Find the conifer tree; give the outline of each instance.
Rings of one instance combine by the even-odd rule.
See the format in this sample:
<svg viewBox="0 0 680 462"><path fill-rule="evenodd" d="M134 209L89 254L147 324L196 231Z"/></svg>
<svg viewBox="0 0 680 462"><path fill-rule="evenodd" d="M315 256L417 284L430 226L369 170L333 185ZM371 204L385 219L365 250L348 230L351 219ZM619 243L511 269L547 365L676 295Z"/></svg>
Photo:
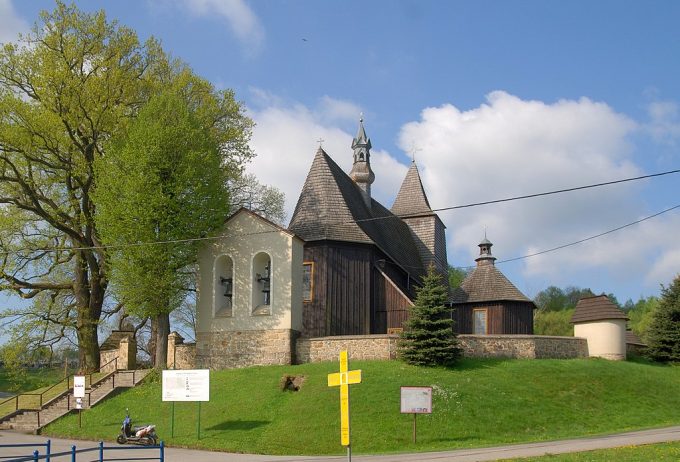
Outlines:
<svg viewBox="0 0 680 462"><path fill-rule="evenodd" d="M669 361L676 362L680 361L680 274L673 281L669 287L662 287L662 296L657 308L653 315L648 334L648 344L647 355L651 358L658 361Z"/></svg>
<svg viewBox="0 0 680 462"><path fill-rule="evenodd" d="M409 320L404 323L404 331L401 336L399 351L401 359L410 364L430 366L441 365L452 365L460 357L461 353L457 338L453 330L454 323L451 317L451 310L445 306L447 298L447 289L442 283L441 277L431 265L427 275L423 277L422 286L417 290L415 304L411 307Z"/></svg>

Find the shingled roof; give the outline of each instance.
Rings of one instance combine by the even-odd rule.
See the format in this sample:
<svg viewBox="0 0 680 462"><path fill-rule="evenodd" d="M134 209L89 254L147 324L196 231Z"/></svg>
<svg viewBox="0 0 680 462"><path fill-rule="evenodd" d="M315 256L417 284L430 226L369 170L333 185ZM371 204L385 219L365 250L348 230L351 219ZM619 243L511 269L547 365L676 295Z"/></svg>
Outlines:
<svg viewBox="0 0 680 462"><path fill-rule="evenodd" d="M492 263L487 265L478 266L465 278L460 287L453 290L450 299L452 303L466 303L500 301L516 301L529 302L533 304L533 301L520 292Z"/></svg>
<svg viewBox="0 0 680 462"><path fill-rule="evenodd" d="M417 166L414 161L411 165L396 197L391 210L395 215L404 216L433 215L434 213L431 208L423 187Z"/></svg>
<svg viewBox="0 0 680 462"><path fill-rule="evenodd" d="M583 298L578 301L571 319L572 323L588 322L615 319L621 319L628 320L626 314L621 310L605 295L596 296Z"/></svg>
<svg viewBox="0 0 680 462"><path fill-rule="evenodd" d="M299 198L288 229L306 241L329 240L374 244L412 275L418 278L425 273L415 242L407 225L378 202L372 199L370 210L366 205L360 189L352 180L330 157L323 149L319 148L316 154Z"/></svg>

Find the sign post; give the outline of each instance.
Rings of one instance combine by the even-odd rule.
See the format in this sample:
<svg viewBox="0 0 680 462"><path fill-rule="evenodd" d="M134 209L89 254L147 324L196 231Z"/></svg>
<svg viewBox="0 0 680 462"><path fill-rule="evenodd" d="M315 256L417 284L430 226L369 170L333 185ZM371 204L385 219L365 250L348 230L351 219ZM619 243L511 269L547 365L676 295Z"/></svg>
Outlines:
<svg viewBox="0 0 680 462"><path fill-rule="evenodd" d="M340 369L339 373L332 373L328 375L328 387L336 386L340 386L340 403L341 425L341 444L347 447L348 461L351 461L350 426L349 403L349 384L357 384L361 382L361 370L350 371L348 365L348 355L346 350L340 352L339 358L340 364Z"/></svg>
<svg viewBox="0 0 680 462"><path fill-rule="evenodd" d="M197 420L197 439L200 439L200 403L203 401L209 401L209 369L201 369L199 370L164 370L162 373L162 400L174 402L179 401L197 401L198 405L197 409L198 413ZM174 437L174 409L173 407L171 427L172 435Z"/></svg>
<svg viewBox="0 0 680 462"><path fill-rule="evenodd" d="M401 386L401 413L413 414L413 443L416 443L416 418L417 414L428 414L432 413L432 387L409 387Z"/></svg>
<svg viewBox="0 0 680 462"><path fill-rule="evenodd" d="M79 419L79 428L82 428L82 400L85 396L85 376L73 376L73 395L75 399L75 406L78 411Z"/></svg>

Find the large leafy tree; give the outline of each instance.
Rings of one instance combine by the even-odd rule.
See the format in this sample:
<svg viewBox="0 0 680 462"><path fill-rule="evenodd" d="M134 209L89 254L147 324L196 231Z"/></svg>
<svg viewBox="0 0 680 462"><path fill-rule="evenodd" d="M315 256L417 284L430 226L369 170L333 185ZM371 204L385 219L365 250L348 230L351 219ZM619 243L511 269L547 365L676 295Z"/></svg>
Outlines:
<svg viewBox="0 0 680 462"><path fill-rule="evenodd" d="M179 88L195 116L203 122L210 120L209 131L218 143L224 167L235 171L250 154L247 144L251 122L241 114L239 105L227 91L218 97L181 65L170 62L153 38L142 45L133 31L114 22L108 22L103 12L88 14L58 1L54 12L42 12L40 22L17 44L5 44L0 54L0 289L29 300L30 304L6 311L1 315L28 330L16 334L39 342L55 342L70 335L78 343L80 367L88 371L99 366L98 326L103 315L117 307L107 307L110 261L95 220L96 206L93 197L95 182L94 166L97 159L106 156L111 140L123 136L128 126L151 96L166 88Z"/></svg>
<svg viewBox="0 0 680 462"><path fill-rule="evenodd" d="M169 332L169 314L182 303L190 284L190 265L194 262L198 245L203 243L199 238L208 236L222 225L229 211L227 180L240 172L230 169L230 151L223 151L218 130L214 130L211 117L205 117L205 100L211 99L215 109L222 107L219 101L229 101L222 93L214 91L209 83L195 77L179 80L173 88L151 98L123 135L113 141L106 155L95 162L97 186L94 197L98 207L96 219L104 243L110 246L112 284L117 295L125 305L127 313L152 319L152 355L158 368L163 365L167 351L167 336ZM193 104L191 96L200 88L203 104ZM240 114L240 107L236 104L231 118L246 117ZM244 138L249 132L243 131L236 135Z"/></svg>
<svg viewBox="0 0 680 462"><path fill-rule="evenodd" d="M647 333L648 348L646 353L653 359L659 361L669 361L676 362L680 361L680 275L677 275L669 287L662 287L662 291L661 298L656 308L652 313L652 318Z"/></svg>
<svg viewBox="0 0 680 462"><path fill-rule="evenodd" d="M437 273L433 266L429 267L427 274L423 278L421 287L417 289L416 298L414 304L410 309L409 319L405 322L404 329L400 339L399 352L401 359L410 364L430 366L441 365L452 365L460 357L461 353L457 338L453 330L454 322L451 317L451 310L445 306L449 290L442 284L441 274Z"/></svg>
<svg viewBox="0 0 680 462"><path fill-rule="evenodd" d="M53 13L41 13L41 22L17 44L5 44L0 53L0 204L0 290L11 292L34 302L30 308L11 311L7 315L26 320L33 319L59 326L63 332L74 330L80 349L80 364L85 369L97 368L99 361L97 330L107 290L106 259L94 220L95 206L90 195L94 184L93 161L103 153L103 143L122 129L146 97L154 63L163 58L156 43L151 40L142 46L132 30L106 21L103 12L89 15L59 3Z"/></svg>

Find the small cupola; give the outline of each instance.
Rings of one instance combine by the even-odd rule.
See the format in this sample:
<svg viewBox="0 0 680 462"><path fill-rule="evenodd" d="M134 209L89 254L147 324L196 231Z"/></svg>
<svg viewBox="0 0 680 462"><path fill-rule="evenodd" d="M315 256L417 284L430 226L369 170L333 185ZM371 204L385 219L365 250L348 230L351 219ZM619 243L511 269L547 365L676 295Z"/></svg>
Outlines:
<svg viewBox="0 0 680 462"><path fill-rule="evenodd" d="M350 175L351 179L359 186L367 206L370 208L371 204L371 184L375 181L375 176L371 168L370 161L370 150L372 146L370 140L367 136L363 124L363 116L359 122L359 128L356 137L354 138L351 146L353 150L353 166Z"/></svg>
<svg viewBox="0 0 680 462"><path fill-rule="evenodd" d="M494 265L495 263L496 257L492 257L491 248L493 245L485 236L483 240L478 245L480 249L480 256L474 260L477 262L477 266L490 265Z"/></svg>

